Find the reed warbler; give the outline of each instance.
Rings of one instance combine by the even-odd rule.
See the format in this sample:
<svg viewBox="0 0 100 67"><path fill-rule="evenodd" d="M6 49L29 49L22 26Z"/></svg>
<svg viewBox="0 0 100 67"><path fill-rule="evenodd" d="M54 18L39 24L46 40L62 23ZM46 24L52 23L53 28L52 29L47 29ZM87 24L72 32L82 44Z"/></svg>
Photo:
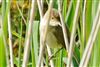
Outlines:
<svg viewBox="0 0 100 67"><path fill-rule="evenodd" d="M51 12L50 22L49 22L47 35L46 40L46 42L50 48L59 48L64 47L65 49L65 44L64 40L63 33L60 20L59 14L57 10L53 8ZM68 42L70 39L70 33L68 28L66 25L66 31L68 35Z"/></svg>
<svg viewBox="0 0 100 67"><path fill-rule="evenodd" d="M57 52L50 57L49 60L52 58L53 58L53 56L63 48L67 49L66 48L65 43L64 41L64 38L62 29L59 15L58 11L56 9L52 9L51 14L50 21L48 27L47 35L46 40L47 45L51 48L60 48ZM68 35L67 34L68 40L69 43L70 41L70 32L67 26L66 27L66 31ZM73 56L76 61L76 63L79 63L78 59L77 61L77 56L73 50L74 55ZM74 38L77 39L77 37Z"/></svg>

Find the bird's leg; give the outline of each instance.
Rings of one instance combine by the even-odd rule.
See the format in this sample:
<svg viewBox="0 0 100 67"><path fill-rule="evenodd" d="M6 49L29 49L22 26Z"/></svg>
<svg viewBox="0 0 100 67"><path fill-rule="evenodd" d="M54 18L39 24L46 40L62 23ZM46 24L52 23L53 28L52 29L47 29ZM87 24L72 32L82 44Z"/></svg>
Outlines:
<svg viewBox="0 0 100 67"><path fill-rule="evenodd" d="M54 58L57 53L64 48L62 47L55 52L55 53L50 56L48 61L49 61L53 58Z"/></svg>

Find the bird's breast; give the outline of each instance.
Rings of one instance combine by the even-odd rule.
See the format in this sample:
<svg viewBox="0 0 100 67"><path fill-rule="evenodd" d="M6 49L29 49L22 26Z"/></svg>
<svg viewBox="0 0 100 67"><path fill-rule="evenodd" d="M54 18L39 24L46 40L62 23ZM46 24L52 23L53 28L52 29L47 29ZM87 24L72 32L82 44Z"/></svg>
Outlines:
<svg viewBox="0 0 100 67"><path fill-rule="evenodd" d="M59 43L58 42L58 41L54 34L53 33L55 30L54 29L52 30L47 33L46 42L50 48L61 48L63 46Z"/></svg>

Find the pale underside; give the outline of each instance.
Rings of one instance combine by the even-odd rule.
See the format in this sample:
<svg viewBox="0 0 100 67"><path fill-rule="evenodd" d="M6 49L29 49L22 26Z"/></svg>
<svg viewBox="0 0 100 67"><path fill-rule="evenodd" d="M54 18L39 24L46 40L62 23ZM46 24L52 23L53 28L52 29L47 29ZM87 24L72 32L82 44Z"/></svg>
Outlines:
<svg viewBox="0 0 100 67"><path fill-rule="evenodd" d="M59 48L64 47L65 44L64 43L63 35L62 30L60 23L60 22L53 18L54 19L51 19L49 23L47 35L46 40L46 42L50 48Z"/></svg>

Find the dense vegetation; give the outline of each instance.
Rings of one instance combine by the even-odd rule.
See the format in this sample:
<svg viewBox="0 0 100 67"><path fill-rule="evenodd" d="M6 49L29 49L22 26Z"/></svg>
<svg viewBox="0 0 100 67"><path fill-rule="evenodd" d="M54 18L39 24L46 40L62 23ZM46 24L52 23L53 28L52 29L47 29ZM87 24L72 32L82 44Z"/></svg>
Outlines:
<svg viewBox="0 0 100 67"><path fill-rule="evenodd" d="M44 11L45 13L47 9L50 5L50 1L53 1L53 7L50 8L55 8L58 12L60 15L60 12L58 8L62 7L61 10L62 12L60 17L59 20L63 20L61 24L63 29L63 23L67 26L68 26L70 33L70 41L68 49L62 49L57 53L55 54L54 53L58 50L60 49L56 48L51 48L45 47L45 49L43 52L43 63L41 60L41 66L53 67L66 67L66 66L70 67L70 61L71 61L73 66L76 67L85 67L100 67L100 0L58 0L20 0L1 0L0 5L0 67L36 67L36 65L40 58L39 57L40 51L39 53L41 43L40 36L41 33L39 29L40 23L42 19L44 19L48 21L48 19L41 16L45 16ZM53 52L51 53L55 55L49 62L50 53ZM45 8L42 8L44 3L45 5L46 3ZM44 9L43 10L43 11L40 10ZM65 32L63 31L62 31L63 33ZM49 12L48 15L49 17ZM61 2L61 6L60 4ZM40 8L39 6L40 4ZM42 11L42 15L41 13Z"/></svg>

